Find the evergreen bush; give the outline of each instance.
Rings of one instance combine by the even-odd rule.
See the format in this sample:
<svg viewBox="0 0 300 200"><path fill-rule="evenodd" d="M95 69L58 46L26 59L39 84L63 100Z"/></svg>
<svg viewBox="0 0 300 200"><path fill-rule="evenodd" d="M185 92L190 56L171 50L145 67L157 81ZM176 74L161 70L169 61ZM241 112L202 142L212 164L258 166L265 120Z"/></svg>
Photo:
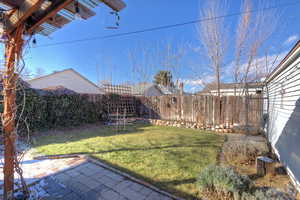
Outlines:
<svg viewBox="0 0 300 200"><path fill-rule="evenodd" d="M89 101L88 95L74 94L56 94L53 92L47 92L47 94L41 95L38 90L30 89L26 89L17 92L17 114L18 130L19 134L26 134L30 129L30 132L41 130L46 130L61 127L76 126L89 123L94 123L105 120L104 118L106 112L105 105L106 104L105 99L99 96L96 101Z"/></svg>
<svg viewBox="0 0 300 200"><path fill-rule="evenodd" d="M252 186L252 180L247 176L241 175L236 172L233 168L223 166L211 165L202 171L198 179L197 183L199 187L202 192L208 192L211 194L215 193L215 196L219 196L219 199L234 199L235 196L240 196L241 192L246 192L250 190Z"/></svg>

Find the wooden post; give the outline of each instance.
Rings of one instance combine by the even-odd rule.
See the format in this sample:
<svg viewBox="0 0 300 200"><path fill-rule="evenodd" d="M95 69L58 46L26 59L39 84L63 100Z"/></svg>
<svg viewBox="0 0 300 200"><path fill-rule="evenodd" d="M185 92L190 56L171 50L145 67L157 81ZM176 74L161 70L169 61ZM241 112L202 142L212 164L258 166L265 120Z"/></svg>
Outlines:
<svg viewBox="0 0 300 200"><path fill-rule="evenodd" d="M275 161L267 157L263 156L259 156L258 158L257 156L256 163L256 167L257 175L261 176L265 176L267 174L274 175L275 173Z"/></svg>
<svg viewBox="0 0 300 200"><path fill-rule="evenodd" d="M5 149L4 156L4 200L9 200L13 199L14 183L14 169L15 151L16 131L15 127L16 107L16 86L18 77L15 71L15 67L20 57L22 49L23 43L23 34L24 26L20 25L13 33L8 36L8 41L5 46L5 71L3 75L3 84L4 106L3 120L4 140Z"/></svg>

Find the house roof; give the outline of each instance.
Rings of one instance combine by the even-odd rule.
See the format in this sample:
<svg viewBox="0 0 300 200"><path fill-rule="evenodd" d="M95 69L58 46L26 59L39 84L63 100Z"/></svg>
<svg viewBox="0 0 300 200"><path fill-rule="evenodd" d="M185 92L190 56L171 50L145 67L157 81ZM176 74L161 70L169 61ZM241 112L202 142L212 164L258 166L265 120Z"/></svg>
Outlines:
<svg viewBox="0 0 300 200"><path fill-rule="evenodd" d="M170 95L179 93L179 90L173 87L168 87L161 85L157 85L157 86L161 91L162 93L166 95Z"/></svg>
<svg viewBox="0 0 300 200"><path fill-rule="evenodd" d="M300 50L300 40L297 41L297 42L290 51L283 59L278 65L269 75L266 79L267 81L268 82L272 80L274 78L289 66L288 64L285 64L288 60L294 56L297 50Z"/></svg>
<svg viewBox="0 0 300 200"><path fill-rule="evenodd" d="M149 88L153 87L157 89L161 94L166 95L170 95L178 93L179 90L175 88L167 87L166 87L162 85L158 85L151 83L143 82L145 83L141 83L134 85L132 85L132 93L135 94L144 94Z"/></svg>
<svg viewBox="0 0 300 200"><path fill-rule="evenodd" d="M57 71L47 75L32 79L28 81L27 81L30 85L30 82L40 79L42 79L46 77L50 77L60 73L62 73L70 71L78 75L79 77L88 82L94 86L100 89L98 90L101 90L101 88L100 88L94 83L79 73L73 69L71 68L69 68L61 71Z"/></svg>
<svg viewBox="0 0 300 200"><path fill-rule="evenodd" d="M149 88L154 87L155 87L155 85L151 83L143 82L144 83L139 83L131 86L132 94L136 95L137 94L143 95Z"/></svg>

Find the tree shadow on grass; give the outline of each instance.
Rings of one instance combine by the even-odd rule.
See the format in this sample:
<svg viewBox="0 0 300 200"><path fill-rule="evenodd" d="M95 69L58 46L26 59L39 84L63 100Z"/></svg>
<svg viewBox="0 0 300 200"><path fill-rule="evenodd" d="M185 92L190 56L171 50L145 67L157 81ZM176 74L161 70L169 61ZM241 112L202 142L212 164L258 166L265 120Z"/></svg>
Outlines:
<svg viewBox="0 0 300 200"><path fill-rule="evenodd" d="M146 143L147 147L137 143L133 145L125 143L124 144L112 143L112 148L102 150L101 147L94 146L86 147L88 151L75 152L71 155L87 155L95 158L111 166L129 174L139 179L141 179L154 185L175 195L183 197L187 199L197 199L197 197L175 188L181 185L188 184L194 184L196 181L195 177L186 179L176 178L173 180L154 181L153 179L144 176L127 168L117 165L105 160L99 159L98 155L109 153L130 151L131 152L141 152L145 151L145 155L149 155L148 150L151 153L156 150L162 150L163 152L162 156L166 157L174 163L175 162L178 167L184 169L191 163L198 164L204 164L191 161L193 157L187 162L183 162L188 152L193 154L193 150L196 150L197 156L202 156L205 160L205 156L209 156L206 151L200 149L214 148L220 148L219 141L216 142L216 136L204 134L199 137L187 137L182 134L178 134L174 140L160 140L160 138L154 139L150 139ZM54 135L53 139L45 141L49 143L40 143L35 146L41 146L49 144L56 144L70 142L74 142L79 140L88 138L113 136L117 135L143 133L145 128L152 125L142 124L144 125L138 125L127 127L128 129L123 132L116 133L111 129L107 132L107 127L94 127L94 129L88 130L76 130L70 133L68 132L61 132L62 139L57 140L57 134ZM67 154L57 154L54 156L62 156ZM148 140L146 136L144 140ZM155 160L153 160L153 164L155 164Z"/></svg>
<svg viewBox="0 0 300 200"><path fill-rule="evenodd" d="M108 150L104 151L92 152L80 152L70 155L86 155L96 159L121 171L129 174L136 178L146 181L163 190L165 190L177 196L182 197L186 199L197 199L197 197L175 188L178 186L186 184L196 184L196 178L180 179L182 178L172 180L160 181L156 181L150 178L136 172L132 170L110 162L106 160L101 159L96 155L115 152L130 151L142 151L161 150L166 149L167 151L170 150L167 155L173 154L172 156L179 159L173 159L173 162L176 162L180 169L185 167L185 163L182 162L181 159L185 154L179 151L171 151L175 148L190 147L197 147L195 148L204 147L211 147L212 144L208 144L204 142L202 143L198 142L194 145L174 145L160 146L145 148L124 148ZM69 156L69 154L58 154L57 156ZM152 163L155 164L155 159ZM201 156L206 156L205 154Z"/></svg>
<svg viewBox="0 0 300 200"><path fill-rule="evenodd" d="M194 147L203 148L207 147L214 148L219 148L219 146L213 144L209 144L205 142L201 143L199 142L196 144L186 145L180 144L168 145L162 146L158 146L139 148L120 148L107 150L99 151L92 152L86 151L77 152L69 154L55 154L55 156L72 155L90 155L101 154L118 152L131 151L142 151L159 150L175 148L190 148Z"/></svg>
<svg viewBox="0 0 300 200"><path fill-rule="evenodd" d="M79 129L69 129L49 131L36 136L34 140L38 142L34 142L33 147L37 147L52 144L63 144L75 142L81 140L98 137L108 137L121 135L138 134L142 134L146 131L145 128L149 127L154 125L146 124L137 124L133 125L129 125L122 129L117 130L115 127L99 125L81 128ZM101 151L97 153L107 153L121 151L135 151L144 150L159 149L177 147L197 147L204 148L208 147L215 148L219 148L214 141L216 141L215 137L212 133L211 135L205 135L205 138L193 138L192 140L186 137L179 135L177 140L175 144L169 145L160 145L164 143L159 140L159 139L154 141L148 140L146 141L149 143L147 147L129 148L127 143L123 148L122 145L123 144L115 144L112 141L111 144L114 145L121 146L122 148L119 148L106 151Z"/></svg>
<svg viewBox="0 0 300 200"><path fill-rule="evenodd" d="M119 135L132 134L136 134L145 132L144 128L151 126L150 124L138 124L134 125L127 125L124 129L122 125L118 129L113 126L97 125L90 125L81 127L71 128L64 128L57 130L53 130L37 133L33 136L33 140L38 142L34 142L33 146L35 147L42 146L46 144L51 144L55 143L56 144L69 142L73 142L85 139L96 137L107 137Z"/></svg>

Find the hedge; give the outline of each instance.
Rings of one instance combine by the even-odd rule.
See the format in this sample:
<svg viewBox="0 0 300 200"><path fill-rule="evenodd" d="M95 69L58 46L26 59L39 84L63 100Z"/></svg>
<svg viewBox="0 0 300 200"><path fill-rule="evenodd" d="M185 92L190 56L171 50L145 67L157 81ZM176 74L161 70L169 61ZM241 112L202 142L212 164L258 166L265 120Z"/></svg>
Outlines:
<svg viewBox="0 0 300 200"><path fill-rule="evenodd" d="M96 101L90 101L88 95L72 94L57 94L54 92L46 92L46 94L41 95L39 91L40 90L28 89L18 91L17 96L17 122L19 122L18 130L19 134L23 134L27 132L29 127L30 132L41 130L46 130L61 127L79 126L80 125L90 123L94 123L105 120L106 113L105 106L108 99L104 96L100 98L101 94Z"/></svg>

